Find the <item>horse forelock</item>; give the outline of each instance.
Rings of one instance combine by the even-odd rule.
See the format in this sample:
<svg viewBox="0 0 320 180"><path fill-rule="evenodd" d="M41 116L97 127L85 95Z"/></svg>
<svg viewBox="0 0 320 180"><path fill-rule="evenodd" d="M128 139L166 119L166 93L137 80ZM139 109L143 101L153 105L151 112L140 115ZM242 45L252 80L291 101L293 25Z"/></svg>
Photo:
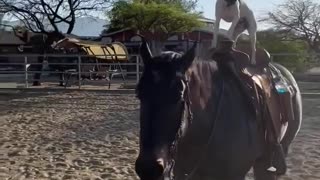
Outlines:
<svg viewBox="0 0 320 180"><path fill-rule="evenodd" d="M138 96L139 98L148 97L152 97L150 89L154 88L155 85L160 86L166 86L170 81L170 77L173 81L177 70L176 63L177 62L181 60L182 54L176 52L170 51L164 51L159 55L154 57L148 61L148 65L145 66L142 76L139 82L136 91L137 89ZM158 89L157 87L156 91L160 91L159 87Z"/></svg>
<svg viewBox="0 0 320 180"><path fill-rule="evenodd" d="M217 66L215 62L213 61L195 61L192 65L188 70L187 72L187 76L189 76L190 81L189 83L190 93L192 105L193 106L197 108L206 109L207 105L213 94L214 86L214 73L217 72Z"/></svg>

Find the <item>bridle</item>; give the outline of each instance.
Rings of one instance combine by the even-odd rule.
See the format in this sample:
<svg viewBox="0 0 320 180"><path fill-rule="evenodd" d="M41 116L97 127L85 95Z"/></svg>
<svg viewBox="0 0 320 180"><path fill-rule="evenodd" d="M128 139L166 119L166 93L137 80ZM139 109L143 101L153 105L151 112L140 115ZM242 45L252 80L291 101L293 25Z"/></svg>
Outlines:
<svg viewBox="0 0 320 180"><path fill-rule="evenodd" d="M184 107L183 114L178 132L177 131L175 139L173 142L170 149L171 161L169 167L169 169L167 173L169 173L169 180L174 180L174 175L173 170L174 172L175 161L177 153L177 150L178 144L183 132L183 124L187 121L189 127L192 122L193 118L193 114L191 108L191 104L189 83L189 79L185 74L181 77L184 84L185 82L186 88L183 95L184 103ZM223 99L224 86L224 82L222 78L221 83L221 88L220 92L218 96L219 98L216 104L216 106L215 117L211 127L211 132L205 147L206 151L207 151L212 140L214 136L216 125L216 123L218 119L220 110L221 110L221 103ZM186 175L185 180L190 180L190 178L192 178L199 167L204 158L206 153L202 153L201 157L188 175Z"/></svg>

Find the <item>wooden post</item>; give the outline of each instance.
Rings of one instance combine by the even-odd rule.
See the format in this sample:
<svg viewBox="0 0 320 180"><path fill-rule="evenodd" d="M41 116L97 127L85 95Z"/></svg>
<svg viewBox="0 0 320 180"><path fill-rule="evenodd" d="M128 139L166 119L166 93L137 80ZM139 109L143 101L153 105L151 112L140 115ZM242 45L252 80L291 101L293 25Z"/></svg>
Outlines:
<svg viewBox="0 0 320 180"><path fill-rule="evenodd" d="M81 57L82 56L78 55L78 86L80 90L81 88Z"/></svg>
<svg viewBox="0 0 320 180"><path fill-rule="evenodd" d="M28 60L26 55L24 58L24 69L25 73L24 71L25 75L25 88L28 88L28 66L29 68L28 64Z"/></svg>
<svg viewBox="0 0 320 180"><path fill-rule="evenodd" d="M140 56L137 55L136 58L136 82L137 84L140 78L140 71L139 73L140 69Z"/></svg>

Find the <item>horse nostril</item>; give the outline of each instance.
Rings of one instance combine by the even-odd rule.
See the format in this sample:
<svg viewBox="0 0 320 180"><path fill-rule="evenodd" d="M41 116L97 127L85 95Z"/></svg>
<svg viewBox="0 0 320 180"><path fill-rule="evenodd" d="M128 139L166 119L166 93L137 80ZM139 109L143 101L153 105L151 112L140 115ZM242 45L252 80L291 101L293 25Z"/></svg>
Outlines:
<svg viewBox="0 0 320 180"><path fill-rule="evenodd" d="M157 179L163 176L163 175L165 168L165 163L163 159L161 157L160 159L154 160L148 160L138 159L136 162L136 172L140 179L146 179L150 180Z"/></svg>
<svg viewBox="0 0 320 180"><path fill-rule="evenodd" d="M162 158L158 158L160 159L157 159L156 169L157 169L159 176L162 176L163 172L164 174L165 167L164 160Z"/></svg>

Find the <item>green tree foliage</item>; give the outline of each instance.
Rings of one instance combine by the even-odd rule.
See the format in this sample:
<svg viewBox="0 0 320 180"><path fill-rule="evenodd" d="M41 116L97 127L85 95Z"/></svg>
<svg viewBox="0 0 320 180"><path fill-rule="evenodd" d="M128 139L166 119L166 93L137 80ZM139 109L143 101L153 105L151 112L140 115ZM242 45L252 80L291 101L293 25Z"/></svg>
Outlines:
<svg viewBox="0 0 320 180"><path fill-rule="evenodd" d="M130 28L134 30L139 31L162 32L168 36L176 33L183 32L187 32L191 30L196 27L200 27L201 25L200 21L198 21L199 15L198 13L190 13L180 6L175 4L164 3L150 2L143 2L135 1L131 2L123 1L117 1L114 5L111 11L107 14L110 20L109 30L107 31L112 31L124 28Z"/></svg>
<svg viewBox="0 0 320 180"><path fill-rule="evenodd" d="M137 2L147 4L151 2L158 3L158 4L162 3L165 4L169 4L173 5L173 4L185 10L186 12L195 11L198 1L199 0L134 0L132 1Z"/></svg>
<svg viewBox="0 0 320 180"><path fill-rule="evenodd" d="M283 65L293 71L300 71L304 70L305 66L306 66L308 61L307 52L307 45L304 41L300 40L294 40L296 41L284 39L283 38L280 32L273 30L267 30L263 31L257 32L258 46L266 49L269 53L274 54L282 54L286 53L291 54L298 54L296 55L277 55L273 56L273 61L274 61Z"/></svg>

